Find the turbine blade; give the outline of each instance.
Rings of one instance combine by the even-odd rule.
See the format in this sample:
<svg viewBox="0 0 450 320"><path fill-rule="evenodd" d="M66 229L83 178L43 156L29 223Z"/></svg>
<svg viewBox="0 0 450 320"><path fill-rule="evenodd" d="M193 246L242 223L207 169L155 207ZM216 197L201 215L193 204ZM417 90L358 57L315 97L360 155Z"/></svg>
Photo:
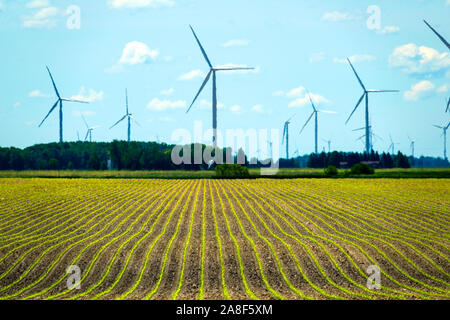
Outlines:
<svg viewBox="0 0 450 320"><path fill-rule="evenodd" d="M446 112L448 112L450 109L450 96L447 104Z"/></svg>
<svg viewBox="0 0 450 320"><path fill-rule="evenodd" d="M213 71L214 70L211 70L206 77L203 83L194 99L189 108L186 112L187 113L189 112L195 102L205 86L209 80Z"/></svg>
<svg viewBox="0 0 450 320"><path fill-rule="evenodd" d="M317 110L318 113L334 114L337 114L337 112L329 110Z"/></svg>
<svg viewBox="0 0 450 320"><path fill-rule="evenodd" d="M313 112L304 125L301 130L299 134L300 136L301 134L308 124L312 118L314 116L315 112Z"/></svg>
<svg viewBox="0 0 450 320"><path fill-rule="evenodd" d="M317 112L316 108L309 92L308 91L308 96L311 103L312 107L313 108L315 112Z"/></svg>
<svg viewBox="0 0 450 320"><path fill-rule="evenodd" d="M83 120L87 128L89 129L89 126L82 113L81 115Z"/></svg>
<svg viewBox="0 0 450 320"><path fill-rule="evenodd" d="M443 127L436 125L432 125L435 127L441 129L445 129Z"/></svg>
<svg viewBox="0 0 450 320"><path fill-rule="evenodd" d="M354 73L358 80L364 91L366 91L366 89L355 69L352 64L349 58L347 58L348 61Z"/></svg>
<svg viewBox="0 0 450 320"><path fill-rule="evenodd" d="M356 105L356 106L350 115L346 122L346 124L347 124L357 109L361 103L366 94L365 92L361 97Z"/></svg>
<svg viewBox="0 0 450 320"><path fill-rule="evenodd" d="M396 93L394 92L399 92L399 90L367 90L367 92L374 93L382 93L391 92Z"/></svg>
<svg viewBox="0 0 450 320"><path fill-rule="evenodd" d="M126 118L127 116L126 115L124 116L112 126L109 128L112 129L113 128Z"/></svg>
<svg viewBox="0 0 450 320"><path fill-rule="evenodd" d="M436 30L429 24L428 23L426 20L423 20L428 27L437 35L442 42L446 45L449 50L450 50L450 45Z"/></svg>
<svg viewBox="0 0 450 320"><path fill-rule="evenodd" d="M90 131L90 129L88 129L85 137L84 141L86 141L89 135Z"/></svg>
<svg viewBox="0 0 450 320"><path fill-rule="evenodd" d="M231 67L229 68L214 68L214 70L219 71L225 71L242 70L255 70L255 68L251 67Z"/></svg>
<svg viewBox="0 0 450 320"><path fill-rule="evenodd" d="M286 134L287 125L285 122L284 127L283 134L282 143L283 145L284 143L284 142Z"/></svg>
<svg viewBox="0 0 450 320"><path fill-rule="evenodd" d="M447 126L446 125L445 130L447 130L450 126L450 121Z"/></svg>
<svg viewBox="0 0 450 320"><path fill-rule="evenodd" d="M45 117L39 125L38 127L41 127L45 120L46 120L56 107L60 100L58 99L56 102Z"/></svg>
<svg viewBox="0 0 450 320"><path fill-rule="evenodd" d="M131 117L132 119L135 123L137 125L142 128L142 127L137 120L133 117Z"/></svg>
<svg viewBox="0 0 450 320"><path fill-rule="evenodd" d="M79 103L90 104L88 103L90 102L81 100L69 99L61 99L62 101L71 102Z"/></svg>
<svg viewBox="0 0 450 320"><path fill-rule="evenodd" d="M58 91L52 75L48 66L46 66L47 69L51 79L54 89L58 98L61 99L60 95Z"/></svg>
<svg viewBox="0 0 450 320"><path fill-rule="evenodd" d="M293 116L286 121L286 123L289 123L296 115L295 113Z"/></svg>
<svg viewBox="0 0 450 320"><path fill-rule="evenodd" d="M213 67L206 53L197 36L191 25L190 27L191 31L192 31L195 38L199 46L202 53L210 68L212 69Z"/></svg>

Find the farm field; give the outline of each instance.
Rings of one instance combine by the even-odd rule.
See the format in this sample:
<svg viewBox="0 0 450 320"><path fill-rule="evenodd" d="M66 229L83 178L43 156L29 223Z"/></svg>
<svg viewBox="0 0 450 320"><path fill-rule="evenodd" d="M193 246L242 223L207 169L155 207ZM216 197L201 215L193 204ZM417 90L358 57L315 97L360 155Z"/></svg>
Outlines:
<svg viewBox="0 0 450 320"><path fill-rule="evenodd" d="M2 178L0 182L0 299L209 299L450 299L450 179L255 179L251 180L187 179L74 179ZM381 289L368 289L367 282L369 266L377 266L381 272ZM70 290L67 285L69 266L79 266L81 273L80 288Z"/></svg>
<svg viewBox="0 0 450 320"><path fill-rule="evenodd" d="M0 170L0 178L76 178L119 179L211 179L216 177L214 170L187 171L185 170L163 171L147 171L143 170L137 171L118 170L98 171L68 170L56 171L49 170L37 171L6 171ZM364 178L450 178L450 168L412 168L408 169L395 168L391 169L377 169L374 175L366 176L362 176ZM264 177L273 179L284 178L327 178L323 169L298 168L292 169L280 169L275 176L268 176ZM337 178L357 178L361 176L350 176L349 171L344 169L340 169ZM250 178L261 178L261 173L260 169L249 169Z"/></svg>

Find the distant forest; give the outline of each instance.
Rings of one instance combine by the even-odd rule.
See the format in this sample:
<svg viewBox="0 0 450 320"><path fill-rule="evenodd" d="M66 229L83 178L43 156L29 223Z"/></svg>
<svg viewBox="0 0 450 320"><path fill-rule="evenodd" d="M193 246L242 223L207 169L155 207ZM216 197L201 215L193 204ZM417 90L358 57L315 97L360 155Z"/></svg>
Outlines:
<svg viewBox="0 0 450 320"><path fill-rule="evenodd" d="M23 149L13 148L0 148L0 170L113 170L198 170L207 169L208 165L174 165L171 160L171 155L174 145L168 145L164 143L148 142L136 142L114 141L110 143L69 142L62 143L40 144ZM400 152L393 156L385 153L381 154L374 152L370 154L337 152L327 153L323 152L319 154L306 155L291 159L279 159L279 168L322 168L333 165L339 168L346 168L361 162L370 162L374 166L379 168L440 167L449 167L448 160L430 157L411 158L404 155ZM254 159L249 162L246 157L246 165L250 167L263 167L264 165ZM229 148L224 150L224 154L232 152ZM202 146L203 150L207 146Z"/></svg>

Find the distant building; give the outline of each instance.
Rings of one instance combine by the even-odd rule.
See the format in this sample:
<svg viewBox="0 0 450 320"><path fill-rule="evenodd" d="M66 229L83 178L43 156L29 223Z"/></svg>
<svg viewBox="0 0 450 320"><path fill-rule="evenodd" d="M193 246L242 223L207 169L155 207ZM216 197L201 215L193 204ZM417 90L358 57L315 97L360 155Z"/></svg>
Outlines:
<svg viewBox="0 0 450 320"><path fill-rule="evenodd" d="M374 168L378 168L380 165L380 161L362 161L361 163L365 164L370 167Z"/></svg>

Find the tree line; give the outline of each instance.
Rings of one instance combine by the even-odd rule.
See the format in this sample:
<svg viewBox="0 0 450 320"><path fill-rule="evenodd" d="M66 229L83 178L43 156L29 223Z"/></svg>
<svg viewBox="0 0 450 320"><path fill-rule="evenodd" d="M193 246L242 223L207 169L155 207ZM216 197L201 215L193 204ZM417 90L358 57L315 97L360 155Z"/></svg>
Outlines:
<svg viewBox="0 0 450 320"><path fill-rule="evenodd" d="M204 170L211 167L207 164L186 163L175 165L172 161L172 149L176 146L163 143L149 142L136 142L114 141L110 143L70 142L43 144L35 145L24 149L12 148L0 148L0 170L106 170L110 169L121 170ZM279 159L279 168L297 168L301 167L320 168L325 168L331 165L340 168L349 168L358 163L369 162L379 168L437 167L449 167L448 161L440 158L426 157L414 158L406 156L400 152L395 155L373 152L369 154L350 152L336 152L312 154L289 159ZM248 160L241 148L236 155L231 156L235 164L238 158L245 159L244 166L255 167L264 167L264 163ZM193 144L190 149L192 153L190 158L194 159L194 149L201 148L202 154L208 146ZM224 148L221 152L229 157L232 153L232 148Z"/></svg>

